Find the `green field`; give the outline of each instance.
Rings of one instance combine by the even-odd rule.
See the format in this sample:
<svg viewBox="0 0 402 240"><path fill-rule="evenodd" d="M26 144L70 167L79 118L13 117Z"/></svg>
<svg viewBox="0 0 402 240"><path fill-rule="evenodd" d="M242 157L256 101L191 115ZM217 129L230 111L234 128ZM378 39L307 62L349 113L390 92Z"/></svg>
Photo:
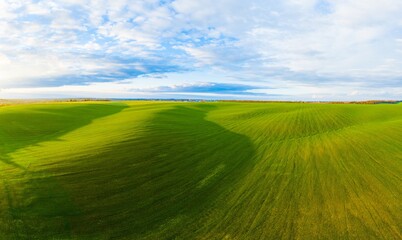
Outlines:
<svg viewBox="0 0 402 240"><path fill-rule="evenodd" d="M402 104L372 104L236 103L225 102L209 103L144 102L88 102L84 103L46 103L13 105L0 107L0 239L402 239Z"/></svg>

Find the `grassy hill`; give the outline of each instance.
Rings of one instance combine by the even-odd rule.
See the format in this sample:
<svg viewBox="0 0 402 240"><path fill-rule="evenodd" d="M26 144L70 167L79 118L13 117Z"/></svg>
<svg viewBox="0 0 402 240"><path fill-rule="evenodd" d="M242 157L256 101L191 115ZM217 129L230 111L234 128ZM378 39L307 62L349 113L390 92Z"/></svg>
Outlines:
<svg viewBox="0 0 402 240"><path fill-rule="evenodd" d="M0 107L0 235L2 239L268 239L402 239L402 104L387 105L275 103L229 103L115 102L86 102L82 103L56 103L26 104Z"/></svg>

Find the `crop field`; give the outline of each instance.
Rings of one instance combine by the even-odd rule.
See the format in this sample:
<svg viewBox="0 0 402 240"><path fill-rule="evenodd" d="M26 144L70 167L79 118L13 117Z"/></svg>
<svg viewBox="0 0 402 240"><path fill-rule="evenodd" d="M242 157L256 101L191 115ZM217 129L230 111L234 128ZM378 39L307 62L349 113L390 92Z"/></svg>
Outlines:
<svg viewBox="0 0 402 240"><path fill-rule="evenodd" d="M402 239L402 104L335 104L214 102L210 103L168 102L129 102L28 103L0 107L0 239L248 239Z"/></svg>

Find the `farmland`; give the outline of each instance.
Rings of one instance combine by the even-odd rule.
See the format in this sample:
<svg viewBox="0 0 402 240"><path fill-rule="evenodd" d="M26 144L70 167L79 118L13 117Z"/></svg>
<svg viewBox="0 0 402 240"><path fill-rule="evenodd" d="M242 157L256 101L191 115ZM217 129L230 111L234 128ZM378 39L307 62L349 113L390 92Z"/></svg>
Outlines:
<svg viewBox="0 0 402 240"><path fill-rule="evenodd" d="M0 106L0 236L4 239L402 239L402 104L366 104L250 103L218 102L214 103L146 102L119 102L35 103Z"/></svg>

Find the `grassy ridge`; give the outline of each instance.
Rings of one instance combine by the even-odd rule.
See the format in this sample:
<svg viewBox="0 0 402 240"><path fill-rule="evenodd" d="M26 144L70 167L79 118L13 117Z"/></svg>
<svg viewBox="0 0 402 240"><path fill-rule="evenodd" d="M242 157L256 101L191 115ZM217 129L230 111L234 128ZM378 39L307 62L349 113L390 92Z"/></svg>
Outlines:
<svg viewBox="0 0 402 240"><path fill-rule="evenodd" d="M0 186L0 233L6 239L109 239L113 237L125 239L316 239L401 239L402 215L401 195L402 149L402 105L339 105L274 103L270 104L236 103L183 103L128 102L124 103L60 103L0 107L0 154L2 177Z"/></svg>

